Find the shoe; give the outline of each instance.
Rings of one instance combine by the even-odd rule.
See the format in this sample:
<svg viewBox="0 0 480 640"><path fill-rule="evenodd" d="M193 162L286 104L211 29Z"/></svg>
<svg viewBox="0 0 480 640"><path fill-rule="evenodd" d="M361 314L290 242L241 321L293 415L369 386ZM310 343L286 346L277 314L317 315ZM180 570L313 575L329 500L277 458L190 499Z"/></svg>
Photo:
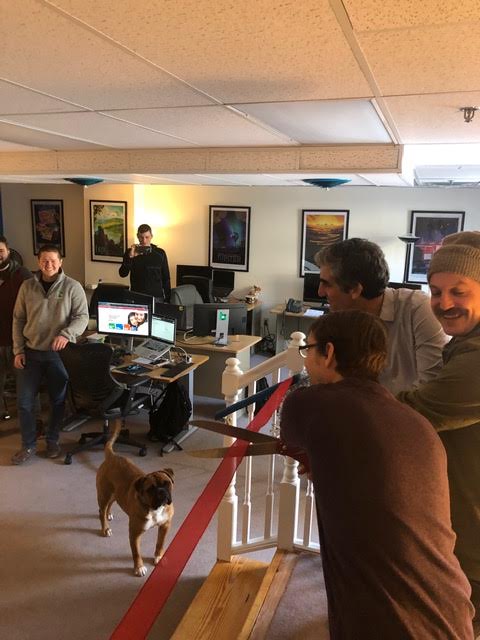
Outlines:
<svg viewBox="0 0 480 640"><path fill-rule="evenodd" d="M61 453L61 450L59 444L55 442L47 442L46 455L47 458L54 459L59 457Z"/></svg>
<svg viewBox="0 0 480 640"><path fill-rule="evenodd" d="M5 421L12 419L10 413L6 412L5 412L1 414L0 415L0 420Z"/></svg>
<svg viewBox="0 0 480 640"><path fill-rule="evenodd" d="M13 455L10 462L14 465L20 465L29 460L36 452L36 447L31 447L29 448L23 448Z"/></svg>

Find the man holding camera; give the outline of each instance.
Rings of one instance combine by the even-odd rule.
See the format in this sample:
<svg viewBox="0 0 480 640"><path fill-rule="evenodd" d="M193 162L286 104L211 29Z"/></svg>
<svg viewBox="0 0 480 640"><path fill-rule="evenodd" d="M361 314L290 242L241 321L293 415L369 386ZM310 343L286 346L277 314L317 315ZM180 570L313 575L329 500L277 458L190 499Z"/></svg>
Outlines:
<svg viewBox="0 0 480 640"><path fill-rule="evenodd" d="M151 226L142 223L138 228L137 232L138 244L134 244L125 252L122 264L119 270L119 275L124 278L130 274L131 290L151 295L161 302L170 300L171 284L167 256L164 250L151 243L153 236Z"/></svg>

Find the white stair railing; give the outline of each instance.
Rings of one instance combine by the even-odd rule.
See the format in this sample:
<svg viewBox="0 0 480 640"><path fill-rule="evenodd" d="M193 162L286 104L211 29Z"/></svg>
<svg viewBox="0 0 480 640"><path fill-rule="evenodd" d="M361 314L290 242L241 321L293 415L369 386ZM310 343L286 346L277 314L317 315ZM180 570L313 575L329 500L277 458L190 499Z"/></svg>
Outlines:
<svg viewBox="0 0 480 640"><path fill-rule="evenodd" d="M235 554L273 547L289 550L297 548L318 552L318 543L312 539L312 526L314 522L314 497L311 482L307 481L305 496L300 495L301 482L298 473L298 461L288 457L283 457L283 473L280 482L276 481L275 473L276 456L246 457L241 467L244 478L241 510L238 509L237 474L233 477L218 510L217 557L227 561ZM248 396L255 393L256 383L261 377L271 374L273 384L280 381L282 368L288 370L289 375L302 372L304 361L297 348L305 343L305 335L300 332L293 332L287 349L246 372L241 371L237 358L228 358L222 378L222 390L227 406L237 402L241 390L248 386ZM255 469L260 469L266 477L266 486L264 499L253 502L252 486L256 486ZM251 536L253 514L263 509L263 530L260 536ZM279 437L279 417L276 411L272 418L270 431L272 435ZM233 413L227 418L230 425L237 426L237 414ZM249 422L253 419L254 405L249 405L247 409ZM225 435L224 445L229 446L235 439ZM299 522L300 504L304 514L302 527ZM240 517L240 533L237 532L237 521ZM299 538L297 532L301 527L303 535ZM274 502L278 495L278 511Z"/></svg>

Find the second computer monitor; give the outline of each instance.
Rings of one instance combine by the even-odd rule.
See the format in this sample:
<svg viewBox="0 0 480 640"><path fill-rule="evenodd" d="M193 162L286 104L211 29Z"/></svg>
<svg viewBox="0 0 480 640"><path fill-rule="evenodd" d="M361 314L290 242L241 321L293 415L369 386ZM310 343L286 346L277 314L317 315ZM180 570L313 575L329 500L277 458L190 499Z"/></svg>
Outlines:
<svg viewBox="0 0 480 640"><path fill-rule="evenodd" d="M246 305L237 303L211 303L209 304L198 304L194 305L193 325L193 335L198 336L211 336L215 333L217 320L217 309L229 309L229 320L228 331L229 335L242 335L246 334L247 320L247 309Z"/></svg>
<svg viewBox="0 0 480 640"><path fill-rule="evenodd" d="M153 313L151 321L151 331L150 333L151 337L173 346L175 344L176 330L176 319L154 314Z"/></svg>

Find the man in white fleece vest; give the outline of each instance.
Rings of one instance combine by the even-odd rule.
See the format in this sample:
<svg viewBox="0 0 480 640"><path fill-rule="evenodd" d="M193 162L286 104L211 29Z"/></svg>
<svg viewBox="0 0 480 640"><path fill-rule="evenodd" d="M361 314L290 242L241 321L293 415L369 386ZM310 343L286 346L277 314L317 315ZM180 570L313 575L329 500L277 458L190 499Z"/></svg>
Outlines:
<svg viewBox="0 0 480 640"><path fill-rule="evenodd" d="M45 380L51 404L51 414L46 433L46 457L55 458L61 454L58 442L60 426L63 416L68 377L58 352L84 332L88 323L88 307L85 293L79 282L65 275L61 268L62 256L55 245L45 245L40 248L38 258L39 270L34 277L24 282L19 290L13 314L13 341L14 365L17 370L17 395L18 411L23 447L11 458L14 465L23 464L36 453L35 399L42 381Z"/></svg>

